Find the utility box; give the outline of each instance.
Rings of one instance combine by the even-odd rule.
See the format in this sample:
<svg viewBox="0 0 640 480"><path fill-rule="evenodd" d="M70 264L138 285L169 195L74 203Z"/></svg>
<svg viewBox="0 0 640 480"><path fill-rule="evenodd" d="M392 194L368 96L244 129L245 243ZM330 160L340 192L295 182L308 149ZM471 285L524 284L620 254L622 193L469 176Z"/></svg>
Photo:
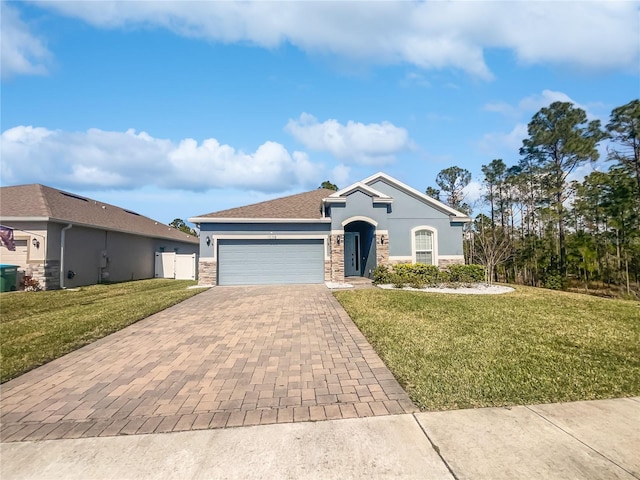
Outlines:
<svg viewBox="0 0 640 480"><path fill-rule="evenodd" d="M8 292L17 290L17 276L18 266L12 265L0 264L0 292Z"/></svg>

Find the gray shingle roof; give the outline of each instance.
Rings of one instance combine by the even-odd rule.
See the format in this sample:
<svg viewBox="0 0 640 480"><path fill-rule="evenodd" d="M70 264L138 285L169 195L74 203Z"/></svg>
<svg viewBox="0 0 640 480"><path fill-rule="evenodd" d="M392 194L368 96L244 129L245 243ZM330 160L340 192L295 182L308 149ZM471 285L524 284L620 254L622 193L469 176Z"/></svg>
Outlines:
<svg viewBox="0 0 640 480"><path fill-rule="evenodd" d="M191 243L199 243L197 238L129 210L53 188L38 184L0 187L0 218L18 217L23 218L31 218L44 217L56 221L130 233L155 238L171 239Z"/></svg>
<svg viewBox="0 0 640 480"><path fill-rule="evenodd" d="M218 218L223 219L236 218L259 219L263 218L284 219L322 219L322 200L335 192L328 189L317 189L311 191L305 192L258 203L254 204L211 213L200 215L196 218Z"/></svg>

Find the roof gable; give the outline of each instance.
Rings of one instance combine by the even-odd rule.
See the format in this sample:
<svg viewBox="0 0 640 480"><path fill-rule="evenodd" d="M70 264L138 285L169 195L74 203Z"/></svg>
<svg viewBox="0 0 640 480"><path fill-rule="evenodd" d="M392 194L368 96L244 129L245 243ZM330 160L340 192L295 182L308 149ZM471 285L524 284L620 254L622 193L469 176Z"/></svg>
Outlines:
<svg viewBox="0 0 640 480"><path fill-rule="evenodd" d="M4 187L0 188L0 216L5 219L38 219L61 222L128 233L156 238L161 238L194 243L198 242L198 238L185 233L132 211L68 192L37 184Z"/></svg>
<svg viewBox="0 0 640 480"><path fill-rule="evenodd" d="M434 199L383 173L380 172L361 181L350 185L338 191L320 188L315 190L248 205L201 215L189 218L190 223L312 223L331 222L330 218L325 218L324 204L338 204L346 202L348 196L356 192L360 192L371 197L373 203L393 203L393 197L380 191L372 185L381 180L396 189L432 207L448 216L453 220L463 222L470 221L466 215Z"/></svg>
<svg viewBox="0 0 640 480"><path fill-rule="evenodd" d="M379 181L381 181L439 210L448 214L453 219L463 222L470 221L469 217L465 214L417 190L382 172L379 172L361 181L362 184L371 185Z"/></svg>
<svg viewBox="0 0 640 480"><path fill-rule="evenodd" d="M392 203L393 199L389 196L362 182L357 182L334 193L324 200L328 203L337 203L346 201L346 197L355 192L359 191L371 197L373 202L386 203Z"/></svg>

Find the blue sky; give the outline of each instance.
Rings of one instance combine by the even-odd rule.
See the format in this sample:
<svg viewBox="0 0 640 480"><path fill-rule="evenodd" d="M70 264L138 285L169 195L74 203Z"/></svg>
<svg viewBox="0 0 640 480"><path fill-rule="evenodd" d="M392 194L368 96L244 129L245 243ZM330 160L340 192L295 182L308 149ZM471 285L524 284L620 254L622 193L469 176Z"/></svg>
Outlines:
<svg viewBox="0 0 640 480"><path fill-rule="evenodd" d="M313 189L326 178L343 187L381 170L420 190L435 184L436 173L453 164L470 170L473 180L468 189L468 201L476 200L482 179L480 167L497 157L516 164L526 126L535 112L554 101L571 101L587 111L590 118L606 123L611 110L640 96L640 27L638 2L295 2L41 2L2 2L1 185L41 183L115 204L165 222Z"/></svg>

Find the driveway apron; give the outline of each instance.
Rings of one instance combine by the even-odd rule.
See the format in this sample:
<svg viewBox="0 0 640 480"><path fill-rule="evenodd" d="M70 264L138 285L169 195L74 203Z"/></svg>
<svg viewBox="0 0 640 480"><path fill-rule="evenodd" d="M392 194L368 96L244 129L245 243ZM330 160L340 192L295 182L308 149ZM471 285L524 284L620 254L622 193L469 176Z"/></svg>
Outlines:
<svg viewBox="0 0 640 480"><path fill-rule="evenodd" d="M152 433L372 416L416 412L416 408L361 333L326 287L319 285L216 287L21 376L2 385L0 438L3 442Z"/></svg>

